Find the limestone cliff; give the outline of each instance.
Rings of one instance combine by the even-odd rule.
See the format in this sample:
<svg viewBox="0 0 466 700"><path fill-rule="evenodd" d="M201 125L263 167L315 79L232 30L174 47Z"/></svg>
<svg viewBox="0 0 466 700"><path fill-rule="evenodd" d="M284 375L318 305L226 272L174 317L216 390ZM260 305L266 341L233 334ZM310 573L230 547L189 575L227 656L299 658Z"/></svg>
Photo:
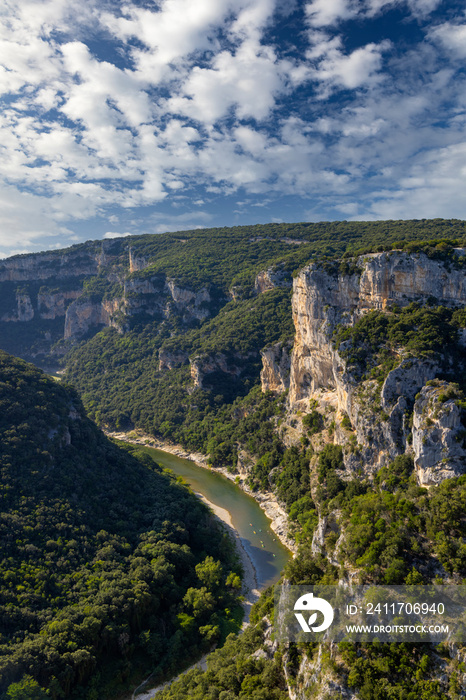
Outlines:
<svg viewBox="0 0 466 700"><path fill-rule="evenodd" d="M15 256L11 258L0 261L0 282L9 281L16 282L20 281L43 280L50 278L56 278L61 279L94 275L98 274L102 259L102 248L93 248L89 250L81 249L77 251L70 249L65 253L61 254L57 252Z"/></svg>
<svg viewBox="0 0 466 700"><path fill-rule="evenodd" d="M283 343L279 342L261 351L262 365L261 375L260 373L262 392L271 391L274 393L284 393L289 387L289 380L291 360L290 356L291 342Z"/></svg>
<svg viewBox="0 0 466 700"><path fill-rule="evenodd" d="M32 320L34 317L34 311L29 293L18 291L17 290L15 298L16 302L16 307L14 310L3 315L0 320L4 322L26 322Z"/></svg>
<svg viewBox="0 0 466 700"><path fill-rule="evenodd" d="M70 303L78 298L82 293L82 289L73 289L75 290L70 290L51 292L39 292L37 299L37 307L41 319L54 319L63 316L65 316L67 307Z"/></svg>
<svg viewBox="0 0 466 700"><path fill-rule="evenodd" d="M103 326L110 327L114 327L121 331L118 315L122 302L120 299L107 300L99 302L95 302L85 297L80 297L69 306L66 312L64 334L64 339L79 338L85 335L92 329L96 329Z"/></svg>
<svg viewBox="0 0 466 700"><path fill-rule="evenodd" d="M291 275L285 271L282 266L273 268L272 267L258 273L255 279L254 289L257 295L278 287L291 287Z"/></svg>
<svg viewBox="0 0 466 700"><path fill-rule="evenodd" d="M439 260L430 259L423 253L411 254L393 251L360 257L349 264L312 264L303 269L294 281L292 305L296 335L291 359L288 407L292 415L309 409L309 400L317 401L323 410L333 411L337 424L347 414L353 431L352 450L346 449L345 462L347 469L373 472L410 448L413 437L410 419L415 397L425 384L437 376L440 369L434 360L409 356L400 347L397 365L387 375L382 386L374 379L356 377L344 358L345 342L336 350L332 337L337 325L350 326L370 310L389 311L390 305L405 306L414 301L424 302L429 298L444 306L464 306L466 302L466 275L463 269L457 269ZM335 441L348 446L348 431L336 429ZM440 479L448 476L447 469L436 469L437 459L425 469L433 469ZM419 466L420 479L424 478L423 467ZM437 455L439 460L445 458L445 452ZM452 440L445 438L451 449ZM456 460L456 473L460 469ZM418 464L422 462L419 451Z"/></svg>
<svg viewBox="0 0 466 700"><path fill-rule="evenodd" d="M200 321L204 320L210 316L209 304L212 300L209 291L205 288L195 291L181 287L172 279L166 279L165 289L169 292L171 298L166 307L166 314L170 315L173 306L177 313L181 314L184 321L189 322L194 319Z"/></svg>
<svg viewBox="0 0 466 700"><path fill-rule="evenodd" d="M159 317L160 322L175 317L188 326L210 317L212 309L211 292L205 287L194 290L190 289L162 273L150 273L151 260L133 250L125 240L112 241L93 242L60 252L33 254L13 257L0 262L0 277L2 304L0 323L26 323L34 319L40 322L41 354L50 353L52 345L62 339L69 341L80 339L105 327L114 327L121 333L131 327L132 318L136 316ZM37 347L37 330L31 327L31 336L16 352L36 357L35 352L27 349ZM62 325L53 322L62 320ZM14 337L10 330L7 335Z"/></svg>
<svg viewBox="0 0 466 700"><path fill-rule="evenodd" d="M466 458L465 439L466 433L461 417L462 411L458 389L455 385L437 381L424 386L416 399L413 416L413 445L415 466L420 484L428 486L436 484L445 479L461 475L466 472Z"/></svg>
<svg viewBox="0 0 466 700"><path fill-rule="evenodd" d="M171 351L167 349L162 347L159 352L159 361L158 370L170 370L180 366L186 363L188 359L188 354L185 352L180 350L176 351Z"/></svg>
<svg viewBox="0 0 466 700"><path fill-rule="evenodd" d="M148 314L149 316L164 315L166 304L166 297L164 293L164 285L165 281L163 276L159 275L139 277L133 275L124 282L124 311L125 315L130 317L140 313Z"/></svg>
<svg viewBox="0 0 466 700"><path fill-rule="evenodd" d="M139 256L135 253L131 247L129 249L129 269L130 273L141 271L148 267L150 263L145 257Z"/></svg>

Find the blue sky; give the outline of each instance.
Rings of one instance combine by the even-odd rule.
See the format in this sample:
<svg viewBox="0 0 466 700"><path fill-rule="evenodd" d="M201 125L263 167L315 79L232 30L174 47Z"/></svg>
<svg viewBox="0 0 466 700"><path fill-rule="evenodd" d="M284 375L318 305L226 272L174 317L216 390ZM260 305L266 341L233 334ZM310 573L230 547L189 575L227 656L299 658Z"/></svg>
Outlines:
<svg viewBox="0 0 466 700"><path fill-rule="evenodd" d="M466 14L464 2L431 0L144 0L121 2L114 0L3 0L0 14L0 256L66 246L91 238L265 222L431 218L466 218Z"/></svg>

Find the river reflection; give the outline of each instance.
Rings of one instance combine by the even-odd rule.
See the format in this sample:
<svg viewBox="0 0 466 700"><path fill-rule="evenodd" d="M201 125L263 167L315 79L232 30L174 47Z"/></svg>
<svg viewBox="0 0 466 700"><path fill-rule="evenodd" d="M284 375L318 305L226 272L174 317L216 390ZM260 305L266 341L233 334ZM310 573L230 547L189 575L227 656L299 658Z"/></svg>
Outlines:
<svg viewBox="0 0 466 700"><path fill-rule="evenodd" d="M231 516L233 525L239 534L243 545L254 565L257 573L258 588L263 588L277 581L283 568L292 554L282 544L269 526L270 522L256 501L250 496L245 493L234 483L222 475L198 466L189 460L183 459L163 451L146 447L145 449L159 464L172 470L175 474L184 478L195 492L199 492L216 505L227 510Z"/></svg>

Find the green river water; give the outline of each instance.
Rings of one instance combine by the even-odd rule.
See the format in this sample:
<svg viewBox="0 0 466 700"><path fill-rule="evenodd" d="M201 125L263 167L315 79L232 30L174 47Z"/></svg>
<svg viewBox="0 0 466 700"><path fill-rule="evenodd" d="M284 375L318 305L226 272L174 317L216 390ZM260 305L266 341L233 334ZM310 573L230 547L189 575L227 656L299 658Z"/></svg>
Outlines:
<svg viewBox="0 0 466 700"><path fill-rule="evenodd" d="M256 571L258 587L262 589L278 580L283 567L292 555L270 528L270 522L256 501L223 475L198 466L193 462L160 450L146 447L145 450L162 466L170 469L178 476L182 476L194 491L203 495L214 504L225 509L230 513L233 525L239 534L244 548L252 561Z"/></svg>

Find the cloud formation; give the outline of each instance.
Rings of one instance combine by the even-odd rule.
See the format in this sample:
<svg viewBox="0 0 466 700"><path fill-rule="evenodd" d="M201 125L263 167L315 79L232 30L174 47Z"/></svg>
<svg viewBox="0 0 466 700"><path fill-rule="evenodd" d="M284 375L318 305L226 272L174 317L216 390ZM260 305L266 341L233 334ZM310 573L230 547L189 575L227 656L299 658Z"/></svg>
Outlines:
<svg viewBox="0 0 466 700"><path fill-rule="evenodd" d="M256 220L258 210L269 219L303 218L464 216L465 103L463 63L466 53L466 24L462 5L449 2L448 14L441 0L320 0L291 4L276 0L163 0L150 4L93 0L78 7L73 0L6 0L0 14L0 254L64 244L86 237L166 230L177 226L240 223Z"/></svg>

